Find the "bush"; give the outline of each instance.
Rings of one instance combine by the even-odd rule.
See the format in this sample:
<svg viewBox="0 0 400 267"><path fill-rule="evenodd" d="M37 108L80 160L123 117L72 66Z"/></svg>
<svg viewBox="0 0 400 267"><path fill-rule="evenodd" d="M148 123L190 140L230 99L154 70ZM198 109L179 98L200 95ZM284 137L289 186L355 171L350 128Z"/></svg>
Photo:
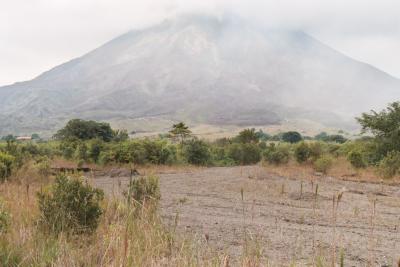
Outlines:
<svg viewBox="0 0 400 267"><path fill-rule="evenodd" d="M10 217L8 213L5 209L3 204L1 200L0 201L0 235L6 232L7 232L9 225L10 221Z"/></svg>
<svg viewBox="0 0 400 267"><path fill-rule="evenodd" d="M307 143L303 142L302 142L298 145L297 145L294 152L297 162L302 163L307 161L310 157L311 152L310 148Z"/></svg>
<svg viewBox="0 0 400 267"><path fill-rule="evenodd" d="M280 164L284 164L288 163L290 155L288 146L281 146L283 145L276 146L276 145L272 143L267 148L264 152L263 155L265 159L269 163L278 165Z"/></svg>
<svg viewBox="0 0 400 267"><path fill-rule="evenodd" d="M237 164L245 165L248 164L254 164L260 161L261 157L261 151L257 144L251 144L247 143L249 144L233 144L229 146L228 151L227 153L229 158L230 158Z"/></svg>
<svg viewBox="0 0 400 267"><path fill-rule="evenodd" d="M379 171L383 178L391 178L395 176L399 172L400 168L400 152L396 151L392 151L388 153L386 157L380 161L379 166Z"/></svg>
<svg viewBox="0 0 400 267"><path fill-rule="evenodd" d="M314 163L314 167L316 171L321 172L325 174L326 174L331 167L332 167L333 161L332 157L325 155L317 159Z"/></svg>
<svg viewBox="0 0 400 267"><path fill-rule="evenodd" d="M11 175L12 171L12 166L14 162L15 158L9 154L0 152L0 182L4 181L5 179Z"/></svg>
<svg viewBox="0 0 400 267"><path fill-rule="evenodd" d="M361 168L365 168L366 166L366 164L363 158L363 156L361 152L357 151L351 151L347 156L348 161L352 164L351 165L357 169Z"/></svg>
<svg viewBox="0 0 400 267"><path fill-rule="evenodd" d="M155 176L150 176L148 177L142 177L133 180L129 183L127 192L125 192L125 196L127 199L128 203L134 202L142 205L148 201L153 201L157 202L160 198L159 179Z"/></svg>
<svg viewBox="0 0 400 267"><path fill-rule="evenodd" d="M322 144L319 142L314 142L309 144L310 152L310 157L313 162L314 162L319 159L322 155L324 151L323 150Z"/></svg>
<svg viewBox="0 0 400 267"><path fill-rule="evenodd" d="M39 222L43 229L57 235L62 232L75 233L88 233L92 232L97 228L102 211L100 204L104 195L103 191L98 189L94 189L89 185L84 185L81 180L68 178L64 174L56 177L55 183L47 191L38 193L39 208L41 215Z"/></svg>
<svg viewBox="0 0 400 267"><path fill-rule="evenodd" d="M209 163L210 159L210 154L209 147L204 141L195 139L191 139L193 140L186 141L183 146L183 154L186 159L188 163L196 165L206 165Z"/></svg>
<svg viewBox="0 0 400 267"><path fill-rule="evenodd" d="M40 175L43 177L48 177L51 173L51 166L50 161L47 157L43 156L45 157L41 157L36 160L35 167Z"/></svg>

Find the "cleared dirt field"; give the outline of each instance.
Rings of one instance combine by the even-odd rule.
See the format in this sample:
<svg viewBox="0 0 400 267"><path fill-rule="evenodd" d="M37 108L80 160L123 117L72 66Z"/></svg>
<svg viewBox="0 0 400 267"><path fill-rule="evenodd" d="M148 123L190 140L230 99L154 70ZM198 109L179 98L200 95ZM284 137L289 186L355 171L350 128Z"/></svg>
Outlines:
<svg viewBox="0 0 400 267"><path fill-rule="evenodd" d="M303 179L279 176L267 167L255 166L228 167L185 170L159 174L162 194L161 209L165 222L172 225L178 217L178 231L192 234L206 244L229 255L233 263L237 262L242 254L243 246L246 239L253 245L258 244L263 258L273 266L286 266L295 261L298 266L307 266L312 264L314 254L330 263L333 253L333 244L336 244L336 255L338 259L342 250L346 266L368 266L369 261L374 266L395 266L400 258L400 186L395 184L384 184L367 182L347 181L331 177L315 176ZM98 176L92 180L95 185L103 189L109 194L117 194L125 188L129 178L122 172L109 175ZM336 227L334 222L333 199L339 192L344 192L336 212ZM314 194L318 186L318 195Z"/></svg>

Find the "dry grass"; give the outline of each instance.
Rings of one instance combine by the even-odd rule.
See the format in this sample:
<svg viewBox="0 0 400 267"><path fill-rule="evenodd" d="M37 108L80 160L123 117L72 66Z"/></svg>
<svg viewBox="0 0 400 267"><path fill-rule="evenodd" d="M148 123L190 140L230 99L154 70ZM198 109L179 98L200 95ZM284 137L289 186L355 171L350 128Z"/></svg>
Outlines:
<svg viewBox="0 0 400 267"><path fill-rule="evenodd" d="M330 168L325 176L335 177L336 178L345 180L370 182L383 183L400 183L400 177L398 176L388 180L384 180L377 174L376 170L372 167L357 170L351 166L351 165L344 157L338 157L340 158L335 158L333 163L332 168ZM314 180L322 175L316 172L311 163L300 164L293 160L291 160L288 164L278 165L263 163L263 166L268 169L268 171L275 173L280 176L285 177L292 177L297 179L306 180Z"/></svg>
<svg viewBox="0 0 400 267"><path fill-rule="evenodd" d="M228 256L213 249L204 238L196 238L192 236L183 236L175 232L175 226L166 227L162 222L155 207L151 205L140 206L137 211L132 207L127 206L126 202L120 199L106 199L102 204L104 211L99 227L93 235L67 236L62 234L58 237L41 233L36 224L39 214L36 194L53 179L44 180L36 179L35 171L27 167L26 171L30 171L35 179L28 180L26 175L16 181L0 184L0 196L11 216L11 222L8 232L0 236L0 266L230 266L230 260ZM248 249L253 246L251 242L247 242L243 255L242 266L260 266L259 261L254 260L255 254L254 249ZM27 190L26 184L30 184L31 189ZM174 171L167 169L163 171Z"/></svg>

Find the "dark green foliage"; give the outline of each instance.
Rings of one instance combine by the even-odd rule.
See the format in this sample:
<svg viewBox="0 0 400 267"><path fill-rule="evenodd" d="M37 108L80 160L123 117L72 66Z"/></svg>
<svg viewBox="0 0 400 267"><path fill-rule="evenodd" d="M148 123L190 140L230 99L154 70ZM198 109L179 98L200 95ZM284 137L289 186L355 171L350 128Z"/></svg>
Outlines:
<svg viewBox="0 0 400 267"><path fill-rule="evenodd" d="M311 150L308 144L304 142L300 142L295 148L294 154L297 161L297 162L302 163L306 162L309 159L311 155Z"/></svg>
<svg viewBox="0 0 400 267"><path fill-rule="evenodd" d="M149 201L157 202L160 198L159 179L155 176L151 176L147 177L140 177L129 182L128 189L125 193L125 196L128 202L131 203L143 205L145 203Z"/></svg>
<svg viewBox="0 0 400 267"><path fill-rule="evenodd" d="M363 132L369 132L373 134L378 145L376 153L380 155L380 159L386 156L388 152L393 151L400 151L400 102L395 102L390 104L386 109L381 111L382 112L371 111L371 113L363 113L361 117L357 118L358 121L362 127Z"/></svg>
<svg viewBox="0 0 400 267"><path fill-rule="evenodd" d="M232 159L236 164L245 165L250 164L254 164L260 161L261 157L261 150L258 146L257 144L233 144L228 147L228 151L227 153L228 157Z"/></svg>
<svg viewBox="0 0 400 267"><path fill-rule="evenodd" d="M154 140L146 139L141 141L137 140L119 143L111 147L109 152L101 152L101 161L103 164L108 163L113 161L117 163L127 163L144 164L148 163L157 164L171 164L176 162L177 154L176 147L170 144L169 144L167 140Z"/></svg>
<svg viewBox="0 0 400 267"><path fill-rule="evenodd" d="M267 148L267 145L265 141L261 141L258 145L261 150L263 150Z"/></svg>
<svg viewBox="0 0 400 267"><path fill-rule="evenodd" d="M314 139L319 141L323 141L327 140L328 136L329 135L325 132L322 132L318 134L314 137Z"/></svg>
<svg viewBox="0 0 400 267"><path fill-rule="evenodd" d="M169 145L166 140L153 141L148 139L143 142L143 146L145 154L145 159L148 163L159 164L171 164L175 162L176 160L176 150L175 146Z"/></svg>
<svg viewBox="0 0 400 267"><path fill-rule="evenodd" d="M35 133L31 135L32 140L40 140L41 139L39 135L40 134Z"/></svg>
<svg viewBox="0 0 400 267"><path fill-rule="evenodd" d="M366 164L363 158L363 156L361 152L357 151L351 151L347 156L348 161L352 164L351 165L357 169L361 168L365 168L366 166Z"/></svg>
<svg viewBox="0 0 400 267"><path fill-rule="evenodd" d="M94 139L90 141L89 142L88 147L87 156L92 162L97 163L99 160L100 154L101 152L104 148L104 144L102 140L98 139Z"/></svg>
<svg viewBox="0 0 400 267"><path fill-rule="evenodd" d="M93 232L97 228L102 211L100 204L104 194L102 190L96 189L87 184L83 184L81 180L75 179L71 179L63 175L56 177L55 183L46 191L37 193L40 213L40 225L44 231L53 233L57 235L62 232L75 233L88 233Z"/></svg>
<svg viewBox="0 0 400 267"><path fill-rule="evenodd" d="M254 128L250 129L245 129L240 132L234 139L236 142L243 143L257 143L259 142L259 138Z"/></svg>
<svg viewBox="0 0 400 267"><path fill-rule="evenodd" d="M288 147L282 145L278 145L278 146L273 143L271 143L263 153L263 156L266 161L272 164L276 164L276 165L289 163L288 162L290 157L290 155Z"/></svg>
<svg viewBox="0 0 400 267"><path fill-rule="evenodd" d="M1 140L6 141L15 141L16 140L16 136L9 134L11 135L3 136L1 139Z"/></svg>
<svg viewBox="0 0 400 267"><path fill-rule="evenodd" d="M340 135L332 135L328 136L328 137L326 141L331 142L335 142L341 144L345 143L347 140L344 136Z"/></svg>
<svg viewBox="0 0 400 267"><path fill-rule="evenodd" d="M97 138L102 140L106 142L113 140L115 134L108 123L104 123L93 121L87 121L79 119L73 119L68 122L66 126L58 131L54 136L57 140L76 140L74 139L83 140L88 140Z"/></svg>
<svg viewBox="0 0 400 267"><path fill-rule="evenodd" d="M265 133L260 129L258 129L260 130L256 132L256 136L260 141L264 141L264 142L269 140L272 137L269 134Z"/></svg>
<svg viewBox="0 0 400 267"><path fill-rule="evenodd" d="M337 134L335 135L329 135L325 132L321 132L321 133L315 136L314 139L319 141L330 142L335 142L341 144L345 143L348 140L342 135Z"/></svg>
<svg viewBox="0 0 400 267"><path fill-rule="evenodd" d="M11 175L12 171L12 167L15 160L15 158L9 154L0 152L0 182L4 181L5 179Z"/></svg>
<svg viewBox="0 0 400 267"><path fill-rule="evenodd" d="M204 142L204 141L196 139L191 139L193 140L186 141L183 145L183 154L188 163L196 165L206 165L210 162L211 156L209 148L209 145Z"/></svg>
<svg viewBox="0 0 400 267"><path fill-rule="evenodd" d="M282 134L282 138L281 136L282 141L290 143L296 143L301 141L302 139L302 138L301 134L295 131L290 131Z"/></svg>
<svg viewBox="0 0 400 267"><path fill-rule="evenodd" d="M177 124L174 124L172 128L169 132L173 138L179 138L181 143L183 143L185 139L191 135L191 132L188 126L185 125L185 123L181 122Z"/></svg>

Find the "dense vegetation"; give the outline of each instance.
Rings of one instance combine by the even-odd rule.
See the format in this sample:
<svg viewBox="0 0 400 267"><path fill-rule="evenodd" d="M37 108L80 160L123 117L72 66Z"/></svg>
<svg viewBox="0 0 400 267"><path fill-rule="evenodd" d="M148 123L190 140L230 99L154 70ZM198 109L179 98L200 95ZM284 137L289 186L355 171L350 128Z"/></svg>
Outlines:
<svg viewBox="0 0 400 267"><path fill-rule="evenodd" d="M180 164L189 164L207 166L225 166L254 164L262 161L272 164L286 164L292 159L301 164L312 164L317 171L327 172L338 157L346 158L356 170L370 166L374 167L386 178L395 176L400 169L400 161L396 160L396 153L400 151L400 103L393 103L385 110L380 112L364 113L358 120L364 132L373 135L353 140L349 140L339 134L329 135L323 132L312 138L304 136L297 132L291 131L273 135L251 129L245 129L233 138L223 138L212 141L201 140L193 136L188 126L183 123L174 124L169 133L155 138L130 139L126 131L112 130L109 124L75 119L70 121L54 135L54 140L49 141L17 142L11 138L6 138L0 145L0 180L4 180L15 170L21 167L25 161L33 160L38 168L45 172L52 158L62 158L76 162L80 166L87 164L109 165L114 164L134 164L138 165L149 164Z"/></svg>

